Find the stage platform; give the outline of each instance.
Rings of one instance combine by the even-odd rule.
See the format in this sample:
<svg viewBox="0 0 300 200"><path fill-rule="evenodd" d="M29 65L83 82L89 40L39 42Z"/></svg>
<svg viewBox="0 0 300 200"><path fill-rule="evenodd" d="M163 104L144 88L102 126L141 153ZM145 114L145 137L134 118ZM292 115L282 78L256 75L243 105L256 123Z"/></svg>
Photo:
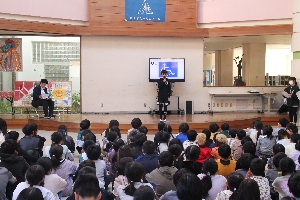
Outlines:
<svg viewBox="0 0 300 200"><path fill-rule="evenodd" d="M110 120L114 119L119 121L121 133L126 133L131 127L131 122L133 118L140 118L144 126L148 128L149 134L153 134L157 132L157 124L159 121L159 115L143 114L65 114L58 116L54 119L34 118L24 114L17 114L13 115L5 114L0 116L0 118L5 119L8 125L8 129L19 129L28 123L37 123L39 130L56 131L59 125L65 125L68 127L68 131L76 132L80 129L79 124L82 120L87 119L91 121L91 131L97 134L102 133L108 126ZM178 133L178 128L181 122L188 122L190 129L193 129L199 132L208 127L211 122L216 122L220 127L222 123L226 122L233 128L246 128L252 126L253 120L261 120L265 124L273 126L277 126L278 120L280 118L288 118L288 115L284 114L277 115L277 113L271 114L250 113L234 112L228 112L224 113L204 114L182 115L171 114L167 116L167 121L166 123L171 125L173 129L173 133Z"/></svg>

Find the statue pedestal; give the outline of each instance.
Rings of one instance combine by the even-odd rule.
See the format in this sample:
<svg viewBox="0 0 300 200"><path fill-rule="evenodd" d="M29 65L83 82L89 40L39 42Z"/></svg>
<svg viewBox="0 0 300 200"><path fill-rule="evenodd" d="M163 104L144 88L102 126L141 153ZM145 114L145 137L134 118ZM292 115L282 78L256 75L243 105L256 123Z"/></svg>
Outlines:
<svg viewBox="0 0 300 200"><path fill-rule="evenodd" d="M234 83L234 86L246 86L245 82L240 79L236 79Z"/></svg>

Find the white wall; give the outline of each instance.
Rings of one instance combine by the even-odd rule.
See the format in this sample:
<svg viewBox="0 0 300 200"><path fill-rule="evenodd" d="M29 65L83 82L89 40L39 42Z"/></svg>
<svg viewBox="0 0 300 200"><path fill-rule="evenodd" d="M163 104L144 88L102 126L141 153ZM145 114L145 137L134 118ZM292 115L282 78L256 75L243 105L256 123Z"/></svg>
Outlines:
<svg viewBox="0 0 300 200"><path fill-rule="evenodd" d="M185 109L185 101L190 100L195 101L194 106L195 110L201 110L202 93L203 89L202 85L203 55L203 40L194 38L173 38L163 37L159 38L149 37L119 37L109 36L105 37L101 36L81 36L81 63L82 69L81 73L82 79L82 112L145 112L149 111L149 107L156 108L156 103L155 98L157 94L156 89L157 87L155 83L149 83L148 79L149 75L149 58L185 58L186 83L175 83L173 95L180 96L180 107ZM146 102L146 107L143 106Z"/></svg>

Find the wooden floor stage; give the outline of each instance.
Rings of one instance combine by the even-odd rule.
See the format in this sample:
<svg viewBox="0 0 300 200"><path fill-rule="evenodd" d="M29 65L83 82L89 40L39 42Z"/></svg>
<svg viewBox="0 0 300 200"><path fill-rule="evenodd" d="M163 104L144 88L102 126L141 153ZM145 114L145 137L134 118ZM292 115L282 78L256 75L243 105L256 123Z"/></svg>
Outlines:
<svg viewBox="0 0 300 200"><path fill-rule="evenodd" d="M110 120L114 119L119 121L121 133L126 133L131 127L131 122L133 118L140 118L144 126L148 128L150 134L157 133L157 124L159 121L159 115L143 114L65 114L58 116L54 119L33 118L25 114L17 114L13 115L7 114L3 115L0 115L0 117L6 120L9 129L17 129L21 128L28 123L36 123L41 131L42 130L55 131L59 125L65 124L68 128L68 131L75 132L79 131L79 123L83 120L88 118L91 122L91 130L96 134L102 133L108 126ZM183 115L168 115L166 123L171 125L174 133L178 132L179 123L186 122L189 124L190 129L193 129L199 132L208 127L211 122L216 122L220 127L222 123L227 122L230 126L230 127L239 129L249 127L252 125L253 120L259 119L265 124L276 126L279 118L288 118L288 115L278 115L277 113L271 114L250 113L234 112L228 112L224 113L205 114Z"/></svg>

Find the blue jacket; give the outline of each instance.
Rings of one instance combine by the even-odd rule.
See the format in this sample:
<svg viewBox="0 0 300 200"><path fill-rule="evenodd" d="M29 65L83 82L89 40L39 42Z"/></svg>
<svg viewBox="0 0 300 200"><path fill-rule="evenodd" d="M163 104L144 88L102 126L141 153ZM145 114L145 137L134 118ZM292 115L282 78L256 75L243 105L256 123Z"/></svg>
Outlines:
<svg viewBox="0 0 300 200"><path fill-rule="evenodd" d="M188 139L187 135L183 133L179 133L176 137L178 139L182 142L182 145L187 139L188 141Z"/></svg>
<svg viewBox="0 0 300 200"><path fill-rule="evenodd" d="M161 167L158 163L158 156L160 156L156 153L152 153L154 154L145 154L138 157L135 161L139 162L143 165L145 169L145 173L149 173L153 171L155 169Z"/></svg>

